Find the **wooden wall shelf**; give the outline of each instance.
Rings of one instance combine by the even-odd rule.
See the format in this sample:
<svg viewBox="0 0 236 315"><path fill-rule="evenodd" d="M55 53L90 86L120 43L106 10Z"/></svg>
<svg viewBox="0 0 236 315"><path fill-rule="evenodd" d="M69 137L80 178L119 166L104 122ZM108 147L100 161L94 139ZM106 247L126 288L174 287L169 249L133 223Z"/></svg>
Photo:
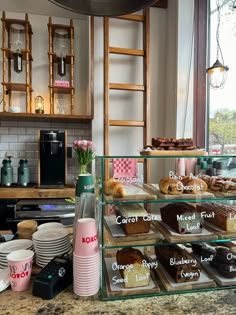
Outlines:
<svg viewBox="0 0 236 315"><path fill-rule="evenodd" d="M68 186L63 188L47 189L45 188L43 189L35 187L31 188L16 188L10 187L8 188L0 187L0 198L3 199L11 199L9 198L19 199L28 198L26 199L41 198L63 198L74 197L75 195L75 187L73 186Z"/></svg>
<svg viewBox="0 0 236 315"><path fill-rule="evenodd" d="M14 113L4 112L0 112L0 119L3 120L15 120L17 119L24 120L24 119L28 121L29 119L46 120L50 120L50 119L54 121L59 120L66 120L78 122L82 122L87 123L85 122L90 122L94 119L92 115L71 115L53 114L55 115L48 114L44 114L24 113Z"/></svg>

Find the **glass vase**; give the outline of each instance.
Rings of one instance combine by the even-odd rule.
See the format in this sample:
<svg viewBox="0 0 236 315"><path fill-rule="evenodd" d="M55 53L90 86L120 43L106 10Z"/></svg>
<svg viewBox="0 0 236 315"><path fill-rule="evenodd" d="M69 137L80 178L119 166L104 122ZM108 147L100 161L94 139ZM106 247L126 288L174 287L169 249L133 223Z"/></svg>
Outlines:
<svg viewBox="0 0 236 315"><path fill-rule="evenodd" d="M88 173L87 170L87 165L85 164L80 164L80 168L79 172L80 176L82 174L87 174Z"/></svg>

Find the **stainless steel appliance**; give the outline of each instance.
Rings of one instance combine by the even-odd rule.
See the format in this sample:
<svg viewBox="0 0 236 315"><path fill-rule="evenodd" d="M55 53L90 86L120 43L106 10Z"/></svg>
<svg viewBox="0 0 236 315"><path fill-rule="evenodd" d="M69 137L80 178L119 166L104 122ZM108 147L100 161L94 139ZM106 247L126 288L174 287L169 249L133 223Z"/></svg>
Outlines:
<svg viewBox="0 0 236 315"><path fill-rule="evenodd" d="M8 226L15 234L17 230L17 223L23 220L32 219L37 221L38 225L49 222L60 222L67 226L72 226L74 221L75 213L75 204L66 202L65 199L45 199L23 199L15 201L11 216L8 215L6 221Z"/></svg>
<svg viewBox="0 0 236 315"><path fill-rule="evenodd" d="M39 176L38 180L39 186L45 188L62 187L66 184L67 170L67 157L66 153L67 143L66 130L39 130L39 170L38 174Z"/></svg>

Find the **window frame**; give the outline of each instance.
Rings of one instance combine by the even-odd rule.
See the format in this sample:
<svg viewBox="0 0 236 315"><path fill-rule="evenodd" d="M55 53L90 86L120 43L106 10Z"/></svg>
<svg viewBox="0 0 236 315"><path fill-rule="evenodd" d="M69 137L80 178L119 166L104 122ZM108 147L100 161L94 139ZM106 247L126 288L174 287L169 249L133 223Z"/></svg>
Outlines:
<svg viewBox="0 0 236 315"><path fill-rule="evenodd" d="M206 148L206 122L207 105L206 96L206 67L207 45L208 14L208 10L207 9L208 5L208 1L204 0L195 0L194 7L195 13L194 20L194 65L194 91L193 102L194 100L193 109L193 138L195 145L201 148Z"/></svg>

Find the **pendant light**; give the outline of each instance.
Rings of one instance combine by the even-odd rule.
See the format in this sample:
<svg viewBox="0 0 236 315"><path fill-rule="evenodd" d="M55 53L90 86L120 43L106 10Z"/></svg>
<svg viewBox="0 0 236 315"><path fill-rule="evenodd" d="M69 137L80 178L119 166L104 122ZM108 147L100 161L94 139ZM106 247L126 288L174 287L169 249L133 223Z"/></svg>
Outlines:
<svg viewBox="0 0 236 315"><path fill-rule="evenodd" d="M160 0L49 0L49 1L68 10L81 14L95 16L118 16L136 12L150 6Z"/></svg>
<svg viewBox="0 0 236 315"><path fill-rule="evenodd" d="M227 71L229 70L228 66L224 65L223 57L219 41L220 20L220 7L219 0L216 0L217 8L217 13L218 15L217 20L216 39L217 48L216 59L215 63L205 71L207 72L210 86L214 89L222 88L223 87L227 77ZM219 53L220 53L222 60L222 62L219 61Z"/></svg>

